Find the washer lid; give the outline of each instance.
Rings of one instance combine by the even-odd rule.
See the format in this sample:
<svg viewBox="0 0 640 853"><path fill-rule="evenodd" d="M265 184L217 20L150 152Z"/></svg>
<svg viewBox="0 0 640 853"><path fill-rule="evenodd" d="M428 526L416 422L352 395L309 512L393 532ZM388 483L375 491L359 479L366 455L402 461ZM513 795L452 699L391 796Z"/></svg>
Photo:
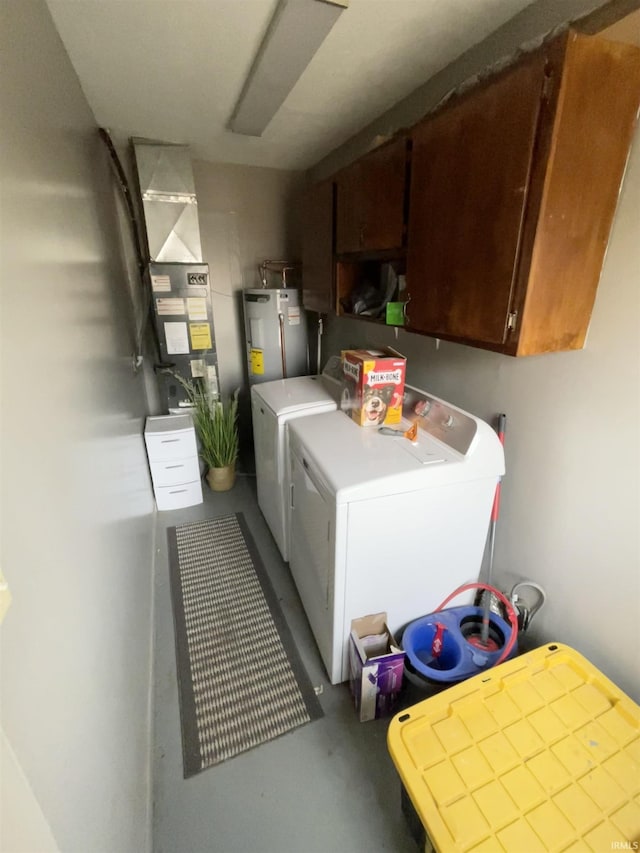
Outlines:
<svg viewBox="0 0 640 853"><path fill-rule="evenodd" d="M276 416L285 416L292 413L321 406L323 410L336 407L335 401L325 388L321 380L315 376L305 376L281 380L276 380L252 386L252 393L261 399Z"/></svg>

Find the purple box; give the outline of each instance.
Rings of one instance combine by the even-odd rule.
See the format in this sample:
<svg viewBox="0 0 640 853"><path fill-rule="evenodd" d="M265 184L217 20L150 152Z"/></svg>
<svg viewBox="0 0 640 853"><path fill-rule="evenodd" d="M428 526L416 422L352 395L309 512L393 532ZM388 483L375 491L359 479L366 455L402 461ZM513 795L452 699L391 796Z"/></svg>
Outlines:
<svg viewBox="0 0 640 853"><path fill-rule="evenodd" d="M386 624L387 613L378 613L352 620L349 649L351 690L361 722L375 719L390 715L394 708L397 697L402 685L404 662L404 653L399 647L393 635Z"/></svg>

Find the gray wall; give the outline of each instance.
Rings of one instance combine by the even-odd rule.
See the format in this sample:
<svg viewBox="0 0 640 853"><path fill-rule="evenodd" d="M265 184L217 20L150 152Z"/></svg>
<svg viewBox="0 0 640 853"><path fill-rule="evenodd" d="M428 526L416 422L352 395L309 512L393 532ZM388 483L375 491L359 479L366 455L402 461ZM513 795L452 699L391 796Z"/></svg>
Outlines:
<svg viewBox="0 0 640 853"><path fill-rule="evenodd" d="M532 641L560 640L575 646L637 700L640 696L640 544L637 527L640 517L640 245L638 238L640 199L640 136L637 132L621 195L585 350L519 360L400 331L396 341L394 331L358 321L330 318L324 355L346 346L393 344L408 356L407 380L492 421L501 410L507 414L506 466L495 558L495 577L508 590L516 577L540 582L548 591L549 603L534 620ZM524 29L506 29L474 50L474 71L498 58L509 39L519 41ZM385 127L399 126L425 103L424 90L383 121ZM323 163L318 172L332 169L364 148L367 134ZM468 58L443 72L438 89L449 88L465 76L470 67ZM554 20L552 15L536 19L537 25ZM383 131L382 125L371 127L371 133ZM550 4L535 4L544 11ZM429 537L425 518L425 544ZM573 4L555 4L563 9Z"/></svg>
<svg viewBox="0 0 640 853"><path fill-rule="evenodd" d="M300 234L293 201L303 182L303 174L299 172L195 160L193 164L203 256L209 262L213 295L215 333L218 351L221 386L225 394L246 383L247 377L241 289L261 287L257 266L265 259L287 259L300 260Z"/></svg>
<svg viewBox="0 0 640 853"><path fill-rule="evenodd" d="M299 172L195 160L193 164L203 256L210 266L216 344L218 352L221 389L226 396L239 386L242 390L240 398L241 467L251 467L249 448L252 440L242 301L242 289L261 287L258 266L265 259L300 261L301 254L297 196L304 182L304 174Z"/></svg>
<svg viewBox="0 0 640 853"><path fill-rule="evenodd" d="M2 462L1 565L15 598L1 629L2 729L59 846L64 851L141 851L150 849L150 703L152 599L153 507L141 433L146 406L142 378L132 375L127 296L118 255L109 165L96 133L94 119L42 0L0 3L2 43L2 226L0 247L2 256Z"/></svg>

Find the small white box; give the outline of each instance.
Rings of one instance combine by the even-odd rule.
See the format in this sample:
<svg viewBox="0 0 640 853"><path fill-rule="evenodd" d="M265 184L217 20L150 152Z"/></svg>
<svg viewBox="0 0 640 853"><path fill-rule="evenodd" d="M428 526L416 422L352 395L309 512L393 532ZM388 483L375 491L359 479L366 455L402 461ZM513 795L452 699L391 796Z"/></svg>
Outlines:
<svg viewBox="0 0 640 853"><path fill-rule="evenodd" d="M156 416L147 418L144 434L157 508L161 511L182 508L199 504L203 502L197 446L194 427L190 414L180 415Z"/></svg>

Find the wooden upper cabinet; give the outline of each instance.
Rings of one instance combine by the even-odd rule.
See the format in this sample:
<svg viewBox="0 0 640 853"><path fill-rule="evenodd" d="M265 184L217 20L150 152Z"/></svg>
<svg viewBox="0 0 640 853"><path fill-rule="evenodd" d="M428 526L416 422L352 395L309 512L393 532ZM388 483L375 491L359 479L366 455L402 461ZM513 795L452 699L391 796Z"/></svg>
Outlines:
<svg viewBox="0 0 640 853"><path fill-rule="evenodd" d="M541 129L540 140L541 161L532 184L531 218L525 225L514 306L520 318L509 344L511 352L522 355L558 350L581 349L584 345L640 105L640 48L571 33L566 43L563 56L552 59L559 82L548 117Z"/></svg>
<svg viewBox="0 0 640 853"><path fill-rule="evenodd" d="M402 136L380 146L341 171L336 177L336 254L365 253L402 249L405 244L405 201L408 154L408 139Z"/></svg>
<svg viewBox="0 0 640 853"><path fill-rule="evenodd" d="M334 236L334 185L331 180L308 187L303 199L303 242L302 275L302 301L305 309L325 314L334 309L334 281L333 244Z"/></svg>
<svg viewBox="0 0 640 853"><path fill-rule="evenodd" d="M526 204L531 160L536 135L544 80L545 57L536 55L484 88L473 92L417 127L413 135L412 183L407 266L407 280L411 298L409 313L411 327L433 333L496 343L504 342L523 216Z"/></svg>
<svg viewBox="0 0 640 853"><path fill-rule="evenodd" d="M410 329L519 356L583 347L640 99L640 49L569 32L443 107L414 127L407 259L408 315Z"/></svg>

